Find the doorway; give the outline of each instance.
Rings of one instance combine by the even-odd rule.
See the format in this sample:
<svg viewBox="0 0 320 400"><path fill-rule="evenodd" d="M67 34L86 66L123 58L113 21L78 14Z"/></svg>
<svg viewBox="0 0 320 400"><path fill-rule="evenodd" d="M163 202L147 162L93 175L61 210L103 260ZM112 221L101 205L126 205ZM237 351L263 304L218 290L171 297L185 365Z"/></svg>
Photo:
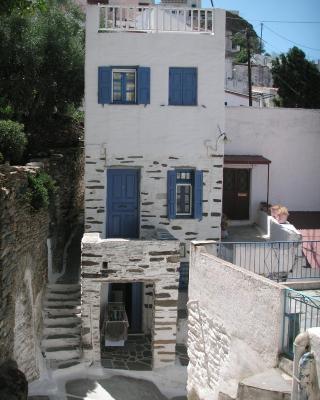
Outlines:
<svg viewBox="0 0 320 400"><path fill-rule="evenodd" d="M224 168L223 187L223 212L229 219L234 220L247 220L251 217L249 216L250 198L250 169Z"/></svg>
<svg viewBox="0 0 320 400"><path fill-rule="evenodd" d="M126 312L129 324L128 333L131 334L142 333L142 313L143 291L143 282L133 282L131 283L110 283L108 297L108 302L119 303L123 303L125 307Z"/></svg>
<svg viewBox="0 0 320 400"><path fill-rule="evenodd" d="M107 172L107 238L138 238L139 236L139 170L135 169L109 169Z"/></svg>

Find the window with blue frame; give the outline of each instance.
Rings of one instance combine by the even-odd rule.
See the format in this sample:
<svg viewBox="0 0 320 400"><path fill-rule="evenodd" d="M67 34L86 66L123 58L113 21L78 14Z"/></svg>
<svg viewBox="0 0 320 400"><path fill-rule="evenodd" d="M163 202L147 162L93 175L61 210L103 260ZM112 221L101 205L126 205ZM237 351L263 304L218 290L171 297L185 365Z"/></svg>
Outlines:
<svg viewBox="0 0 320 400"><path fill-rule="evenodd" d="M136 103L136 69L129 69L125 70L121 69L112 69L112 102L115 103L125 104L126 103Z"/></svg>
<svg viewBox="0 0 320 400"><path fill-rule="evenodd" d="M188 68L184 67L169 67L169 105L197 105L197 68L192 67Z"/></svg>
<svg viewBox="0 0 320 400"><path fill-rule="evenodd" d="M102 105L109 104L150 104L150 67L133 67L125 66L121 67L105 66L100 66L98 69L98 103Z"/></svg>
<svg viewBox="0 0 320 400"><path fill-rule="evenodd" d="M167 193L168 201L168 219L183 218L192 218L202 220L203 176L203 172L198 170L184 169L175 169L177 170L168 171L167 183L168 187Z"/></svg>

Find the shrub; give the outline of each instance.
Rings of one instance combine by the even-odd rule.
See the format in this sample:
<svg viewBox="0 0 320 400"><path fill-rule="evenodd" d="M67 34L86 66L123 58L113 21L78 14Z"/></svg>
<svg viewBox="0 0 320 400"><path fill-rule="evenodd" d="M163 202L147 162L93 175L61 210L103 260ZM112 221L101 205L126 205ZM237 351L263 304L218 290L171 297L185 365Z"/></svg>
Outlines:
<svg viewBox="0 0 320 400"><path fill-rule="evenodd" d="M55 181L51 177L51 176L44 172L39 172L35 175L29 174L28 177L28 187L27 191L25 195L25 199L31 206L34 210L38 210L42 208L48 208L50 202L56 190Z"/></svg>
<svg viewBox="0 0 320 400"><path fill-rule="evenodd" d="M10 120L0 120L0 151L5 161L9 161L11 163L19 163L21 160L25 149L27 144L27 140L26 136L24 132L24 125Z"/></svg>

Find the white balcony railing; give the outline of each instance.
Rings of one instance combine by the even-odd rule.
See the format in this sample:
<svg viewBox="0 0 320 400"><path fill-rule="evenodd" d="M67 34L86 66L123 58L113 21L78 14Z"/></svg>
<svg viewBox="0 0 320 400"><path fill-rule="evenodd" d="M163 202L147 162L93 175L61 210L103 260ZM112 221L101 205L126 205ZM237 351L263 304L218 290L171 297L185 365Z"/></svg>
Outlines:
<svg viewBox="0 0 320 400"><path fill-rule="evenodd" d="M99 5L99 32L114 31L131 31L154 32L173 32L196 33L203 33L214 34L214 9L192 8L175 8L159 6L156 5L144 7L105 5Z"/></svg>

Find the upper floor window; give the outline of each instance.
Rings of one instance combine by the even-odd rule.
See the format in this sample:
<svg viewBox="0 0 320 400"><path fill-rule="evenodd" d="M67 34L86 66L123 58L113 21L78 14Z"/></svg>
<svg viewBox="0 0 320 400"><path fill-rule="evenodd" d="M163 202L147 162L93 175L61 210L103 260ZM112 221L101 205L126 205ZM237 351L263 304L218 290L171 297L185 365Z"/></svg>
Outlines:
<svg viewBox="0 0 320 400"><path fill-rule="evenodd" d="M197 68L169 67L169 105L197 105Z"/></svg>
<svg viewBox="0 0 320 400"><path fill-rule="evenodd" d="M150 104L150 67L123 67L101 66L98 69L98 103L103 105L106 104Z"/></svg>
<svg viewBox="0 0 320 400"><path fill-rule="evenodd" d="M119 69L112 69L112 103L118 103L122 104L127 103L136 103L136 69L129 69L125 70Z"/></svg>

